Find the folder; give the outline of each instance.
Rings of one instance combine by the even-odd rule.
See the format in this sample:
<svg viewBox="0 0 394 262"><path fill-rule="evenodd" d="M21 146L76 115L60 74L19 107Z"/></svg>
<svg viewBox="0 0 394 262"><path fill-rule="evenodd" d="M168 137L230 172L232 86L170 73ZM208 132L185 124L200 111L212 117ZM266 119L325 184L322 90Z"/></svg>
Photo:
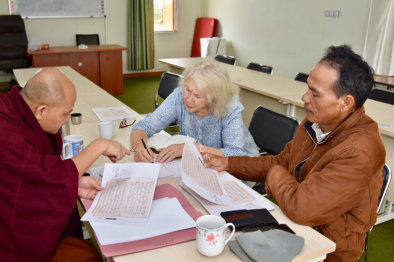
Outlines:
<svg viewBox="0 0 394 262"><path fill-rule="evenodd" d="M110 257L133 253L142 251L149 250L171 245L188 241L195 240L196 236L196 227L183 230L177 231L155 237L122 243L117 244L105 245L98 244L102 254L106 257ZM154 199L158 199L166 197L173 198L177 198L185 211L195 220L203 214L197 211L188 201L182 193L170 184L162 184L164 185L157 186L155 192ZM84 200L83 203L86 209L89 209L92 203L92 200Z"/></svg>

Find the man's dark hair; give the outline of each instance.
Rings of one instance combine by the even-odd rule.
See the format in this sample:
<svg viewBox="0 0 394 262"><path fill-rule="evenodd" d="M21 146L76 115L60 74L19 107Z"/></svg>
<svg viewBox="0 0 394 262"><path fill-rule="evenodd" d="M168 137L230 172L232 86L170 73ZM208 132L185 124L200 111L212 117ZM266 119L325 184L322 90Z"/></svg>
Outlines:
<svg viewBox="0 0 394 262"><path fill-rule="evenodd" d="M358 108L362 106L368 97L374 84L373 74L373 70L359 55L354 53L348 45L342 45L340 46L329 46L325 55L319 62L323 62L328 63L329 66L338 71L339 76L333 88L335 93L338 98L344 95L351 94L355 99L355 107Z"/></svg>

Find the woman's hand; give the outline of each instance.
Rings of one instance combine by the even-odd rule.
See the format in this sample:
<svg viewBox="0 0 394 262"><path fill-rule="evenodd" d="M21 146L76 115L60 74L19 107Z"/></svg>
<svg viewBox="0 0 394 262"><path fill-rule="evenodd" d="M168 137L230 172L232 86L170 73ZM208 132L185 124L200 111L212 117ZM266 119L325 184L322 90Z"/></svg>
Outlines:
<svg viewBox="0 0 394 262"><path fill-rule="evenodd" d="M156 161L160 163L169 162L173 160L182 156L183 149L184 145L184 143L180 144L177 144L171 145L161 150L157 157Z"/></svg>
<svg viewBox="0 0 394 262"><path fill-rule="evenodd" d="M151 163L154 162L154 155L150 148L145 148L141 140L141 142L137 144L136 149L135 147L134 160L137 162L147 162Z"/></svg>
<svg viewBox="0 0 394 262"><path fill-rule="evenodd" d="M137 162L147 162L151 163L154 162L154 155L152 151L146 146L147 136L146 132L142 130L138 129L132 132L131 136L131 140L130 142L131 146L135 153L134 154L134 160Z"/></svg>

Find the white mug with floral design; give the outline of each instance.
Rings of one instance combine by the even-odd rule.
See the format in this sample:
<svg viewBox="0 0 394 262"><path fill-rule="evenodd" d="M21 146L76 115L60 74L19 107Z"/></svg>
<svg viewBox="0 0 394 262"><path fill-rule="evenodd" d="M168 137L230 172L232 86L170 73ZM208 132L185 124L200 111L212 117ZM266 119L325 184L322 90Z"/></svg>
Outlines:
<svg viewBox="0 0 394 262"><path fill-rule="evenodd" d="M196 238L197 244L197 248L200 253L206 256L215 256L220 254L223 250L225 246L235 233L235 226L231 223L227 223L222 217L214 215L205 215L198 218L196 222L197 226ZM225 238L226 232L226 227L232 227L232 232L228 238Z"/></svg>

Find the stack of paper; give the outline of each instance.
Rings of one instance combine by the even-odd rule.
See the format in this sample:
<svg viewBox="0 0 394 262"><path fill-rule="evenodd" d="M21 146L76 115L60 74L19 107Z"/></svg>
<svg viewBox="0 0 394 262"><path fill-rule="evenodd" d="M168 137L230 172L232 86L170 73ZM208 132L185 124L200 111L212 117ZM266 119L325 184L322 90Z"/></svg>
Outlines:
<svg viewBox="0 0 394 262"><path fill-rule="evenodd" d="M176 198L162 198L153 201L152 208L147 222L144 226L122 225L118 225L96 222L91 222L91 225L101 245L115 244L148 238L176 231L195 227L195 222L182 207Z"/></svg>
<svg viewBox="0 0 394 262"><path fill-rule="evenodd" d="M85 214L82 218L83 221L99 222L121 224L131 224L146 223L151 209L152 202L160 167L160 164L136 163L126 163L122 164L105 164L104 173L102 181L102 185L106 190L99 192L93 202L92 206Z"/></svg>
<svg viewBox="0 0 394 262"><path fill-rule="evenodd" d="M125 119L136 119L137 116L130 111L130 110L125 107L107 107L105 108L94 108L92 109L97 116L100 120L101 121L113 121Z"/></svg>
<svg viewBox="0 0 394 262"><path fill-rule="evenodd" d="M173 177L181 177L181 161L182 160L178 159L173 160L173 161L165 163L160 163L161 166L158 178ZM89 169L89 171L91 175L97 178L102 178L103 176L104 170L104 166L100 166L102 167L93 167Z"/></svg>
<svg viewBox="0 0 394 262"><path fill-rule="evenodd" d="M102 182L102 184L106 189L98 194L90 207L81 220L90 222L93 229L101 245L106 245L127 242L149 238L181 230L195 227L195 222L191 216L183 209L177 198L161 198L153 201L153 197L158 176L161 164L139 163L125 163L123 164L105 164ZM101 170L99 169L92 169L99 175Z"/></svg>
<svg viewBox="0 0 394 262"><path fill-rule="evenodd" d="M274 208L271 202L261 195L230 174L227 173L222 175L223 177L225 190L231 200L231 203L222 205L213 203L205 199L189 188L182 184L180 185L190 194L211 214L220 215L221 212L244 209L258 209L265 208L268 210L273 210Z"/></svg>
<svg viewBox="0 0 394 262"><path fill-rule="evenodd" d="M184 146L181 165L182 167L182 183L189 188L207 200L214 203L219 204L227 204L232 203L228 196L223 186L222 176L219 175L216 170L212 169L205 168L203 164L203 160L200 154L193 143L189 141L187 141Z"/></svg>
<svg viewBox="0 0 394 262"><path fill-rule="evenodd" d="M189 193L200 202L209 213L218 215L222 212L227 211L243 209L256 209L265 208L272 211L274 208L270 201L265 198L228 173L218 174L215 170L206 168L203 165L203 159L193 144L187 142L185 145L182 157L182 181L181 186Z"/></svg>

